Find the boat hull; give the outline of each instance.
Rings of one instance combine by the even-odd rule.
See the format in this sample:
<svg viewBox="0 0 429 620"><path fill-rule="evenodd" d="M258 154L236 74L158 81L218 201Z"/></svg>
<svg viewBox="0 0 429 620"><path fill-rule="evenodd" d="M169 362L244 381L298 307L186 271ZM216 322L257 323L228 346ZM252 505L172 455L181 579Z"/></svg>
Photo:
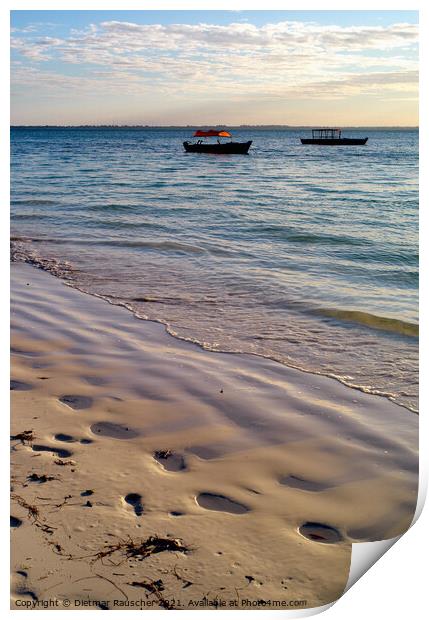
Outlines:
<svg viewBox="0 0 429 620"><path fill-rule="evenodd" d="M306 145L310 144L315 145L341 145L345 146L354 145L365 145L368 139L368 137L364 138L354 138L320 139L311 139L313 138L305 139L301 138L301 143Z"/></svg>
<svg viewBox="0 0 429 620"><path fill-rule="evenodd" d="M206 153L229 154L247 154L252 143L252 141L244 142L246 143L230 142L221 144L217 143L213 144L201 143L203 144L190 143L185 141L183 144L186 152L197 153Z"/></svg>

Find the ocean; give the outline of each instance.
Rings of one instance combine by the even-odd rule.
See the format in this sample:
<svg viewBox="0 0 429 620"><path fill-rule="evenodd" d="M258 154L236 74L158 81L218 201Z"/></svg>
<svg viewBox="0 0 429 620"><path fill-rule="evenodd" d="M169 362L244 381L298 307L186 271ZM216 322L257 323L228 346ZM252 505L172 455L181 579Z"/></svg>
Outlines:
<svg viewBox="0 0 429 620"><path fill-rule="evenodd" d="M235 140L254 140L249 155L186 154L181 143L193 135L188 129L16 127L11 129L11 227L13 260L24 260L48 270L77 287L127 307L139 317L164 323L171 334L216 351L255 353L309 372L331 376L356 389L385 396L415 412L418 408L418 130L351 130L343 134L369 138L366 146L343 147L301 146L299 138L308 135L308 130L239 128L233 132Z"/></svg>

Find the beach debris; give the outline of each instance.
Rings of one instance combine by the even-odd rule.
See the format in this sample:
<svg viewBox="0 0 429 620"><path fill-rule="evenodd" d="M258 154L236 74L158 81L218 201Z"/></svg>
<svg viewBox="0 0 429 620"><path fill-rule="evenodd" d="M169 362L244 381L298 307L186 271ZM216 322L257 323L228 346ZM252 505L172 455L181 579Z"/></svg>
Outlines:
<svg viewBox="0 0 429 620"><path fill-rule="evenodd" d="M85 506L90 507L94 506L93 505L92 502L88 500L85 505Z"/></svg>
<svg viewBox="0 0 429 620"><path fill-rule="evenodd" d="M162 579L159 579L155 581L139 581L141 582L134 581L127 584L135 587L139 587L145 589L149 593L154 595L157 599L160 606L165 609L175 609L173 605L161 594L165 589Z"/></svg>
<svg viewBox="0 0 429 620"><path fill-rule="evenodd" d="M34 525L39 528L45 533L52 534L56 528L50 526L41 520L39 510L36 505L32 505L27 502L24 498L15 493L10 496L12 500L17 502L20 506L26 510L28 515Z"/></svg>
<svg viewBox="0 0 429 620"><path fill-rule="evenodd" d="M103 575L96 573L92 576L87 576L74 580L73 583L77 583L79 582L97 578L104 580L108 582L116 588L124 597L127 602L129 599L127 595L114 581ZM97 608L107 610L109 609L108 605L106 601L98 601ZM70 555L69 559L73 559Z"/></svg>
<svg viewBox="0 0 429 620"><path fill-rule="evenodd" d="M73 497L70 493L69 495L64 496L64 499L62 503L55 505L59 508L65 505L68 501L70 499Z"/></svg>
<svg viewBox="0 0 429 620"><path fill-rule="evenodd" d="M195 583L191 581L185 577L184 577L177 572L177 566L173 566L173 574L179 581L183 583L182 589L188 588L189 587Z"/></svg>
<svg viewBox="0 0 429 620"><path fill-rule="evenodd" d="M12 440L19 440L23 444L27 443L31 443L35 438L35 436L33 430L26 430L15 435L11 435L10 438Z"/></svg>
<svg viewBox="0 0 429 620"><path fill-rule="evenodd" d="M59 479L54 476L48 476L45 474L39 475L35 473L33 473L29 475L28 474L27 479L28 481L35 482L41 484L50 481Z"/></svg>
<svg viewBox="0 0 429 620"><path fill-rule="evenodd" d="M158 581L145 582L143 581L139 582L135 581L129 583L128 585L130 585L134 587L140 587L145 589L152 593L156 590L158 591L162 591L166 590L161 579L156 580Z"/></svg>
<svg viewBox="0 0 429 620"><path fill-rule="evenodd" d="M155 451L154 456L155 458L166 459L172 456L173 452L170 450L158 450L160 451Z"/></svg>
<svg viewBox="0 0 429 620"><path fill-rule="evenodd" d="M188 547L184 545L182 541L178 538L160 537L155 535L147 538L146 540L139 543L135 543L132 541L127 546L127 555L140 559L166 551L179 552L186 554L191 550Z"/></svg>
<svg viewBox="0 0 429 620"><path fill-rule="evenodd" d="M246 588L250 586L252 584L257 587L260 587L264 584L262 583L264 582L260 581L251 575L246 575L244 576L248 583L247 584Z"/></svg>
<svg viewBox="0 0 429 620"><path fill-rule="evenodd" d="M81 491L81 496L88 496L93 495L94 491L89 489L87 490L86 490L82 492Z"/></svg>
<svg viewBox="0 0 429 620"><path fill-rule="evenodd" d="M133 540L130 536L126 539L120 539L114 543L105 545L100 551L88 555L70 558L75 560L84 559L91 559L91 564L109 558L111 564L118 566L127 560L134 559L132 560L142 561L148 557L157 554L168 551L186 554L190 553L191 549L184 544L181 540L177 538L161 537L156 534L145 539ZM123 558L116 563L113 563L111 557L117 554Z"/></svg>
<svg viewBox="0 0 429 620"><path fill-rule="evenodd" d="M248 487L244 487L245 490L254 494L259 495L261 494L261 492L255 489Z"/></svg>
<svg viewBox="0 0 429 620"><path fill-rule="evenodd" d="M154 459L158 461L166 470L171 471L181 471L186 469L186 463L183 455L176 453L169 449L165 450L158 450L154 452Z"/></svg>
<svg viewBox="0 0 429 620"><path fill-rule="evenodd" d="M76 465L75 461L71 460L66 461L61 459L55 459L53 463L59 466L68 466L68 465L72 466Z"/></svg>
<svg viewBox="0 0 429 620"><path fill-rule="evenodd" d="M49 543L54 549L56 554L61 555L63 551L63 550L62 546L58 543L53 541L50 541Z"/></svg>

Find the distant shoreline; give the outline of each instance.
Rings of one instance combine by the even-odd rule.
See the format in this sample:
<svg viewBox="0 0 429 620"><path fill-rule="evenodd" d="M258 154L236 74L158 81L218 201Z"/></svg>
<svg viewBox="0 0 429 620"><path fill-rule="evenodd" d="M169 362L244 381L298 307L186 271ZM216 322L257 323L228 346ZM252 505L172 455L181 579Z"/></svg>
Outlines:
<svg viewBox="0 0 429 620"><path fill-rule="evenodd" d="M282 131L295 130L310 130L318 125L307 126L297 125L230 125L226 124L222 125L217 124L213 125L164 125L105 125L107 124L93 125L11 125L10 129L42 129L46 128L53 129L57 128L60 129L126 129L152 130L158 129L163 130L193 130L197 127L205 129L215 128L215 129L227 127L232 130L278 130ZM340 126L344 130L390 130L394 131L411 130L419 131L419 126Z"/></svg>

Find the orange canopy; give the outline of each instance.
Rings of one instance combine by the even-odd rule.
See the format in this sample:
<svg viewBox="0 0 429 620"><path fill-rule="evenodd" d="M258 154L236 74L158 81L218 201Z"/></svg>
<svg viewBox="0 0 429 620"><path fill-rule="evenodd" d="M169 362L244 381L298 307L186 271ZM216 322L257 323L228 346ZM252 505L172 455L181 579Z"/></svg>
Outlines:
<svg viewBox="0 0 429 620"><path fill-rule="evenodd" d="M202 130L198 130L194 132L194 137L212 137L216 136L221 137L231 137L231 134L228 132L223 130L219 131L215 130L208 130L206 131Z"/></svg>

